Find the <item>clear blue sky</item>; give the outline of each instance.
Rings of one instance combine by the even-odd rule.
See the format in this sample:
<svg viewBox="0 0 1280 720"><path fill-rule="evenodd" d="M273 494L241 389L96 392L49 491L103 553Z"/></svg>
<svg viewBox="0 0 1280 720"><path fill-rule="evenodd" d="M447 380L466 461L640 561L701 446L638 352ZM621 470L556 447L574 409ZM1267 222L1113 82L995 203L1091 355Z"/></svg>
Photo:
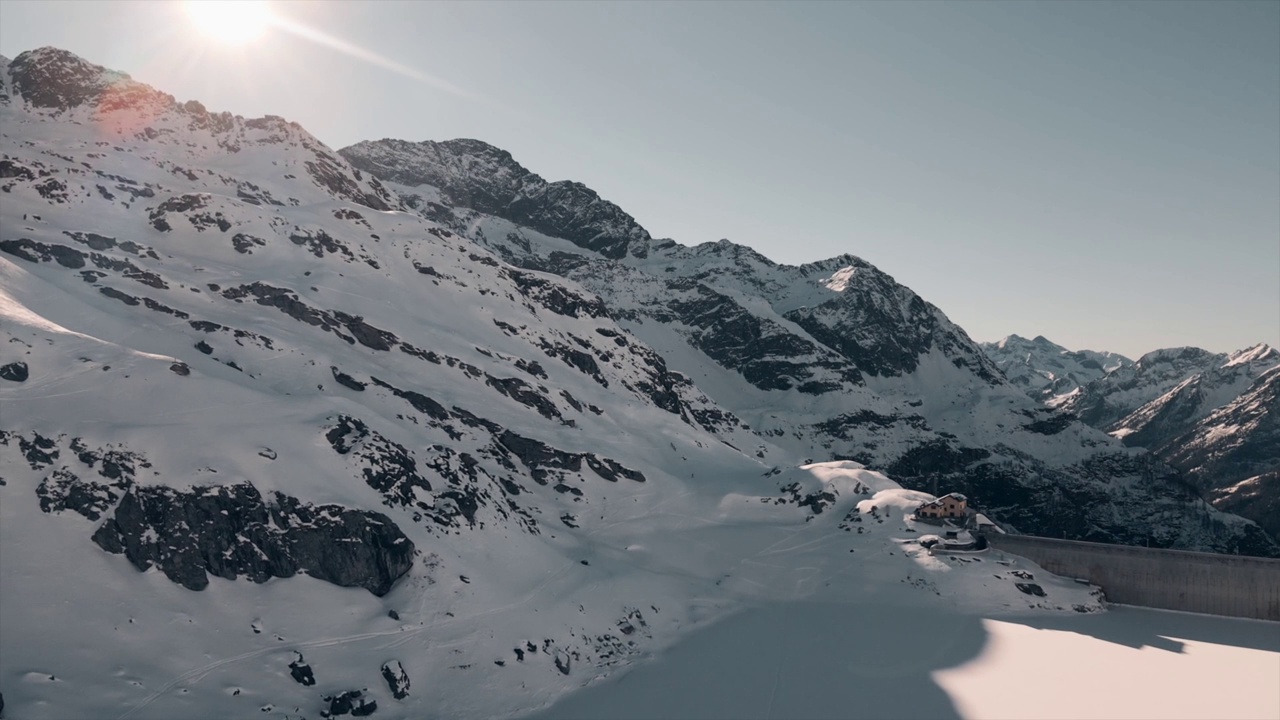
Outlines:
<svg viewBox="0 0 1280 720"><path fill-rule="evenodd" d="M293 118L335 149L362 139L475 137L500 146L545 178L581 180L631 213L655 235L693 244L727 237L783 262L799 263L850 251L874 263L939 306L979 340L1042 334L1069 347L1113 350L1134 356L1155 348L1185 344L1226 351L1262 341L1280 345L1280 2L969 2L733 3L727 2L275 3L275 13L363 50L364 59L280 29L233 50L199 35L180 6L156 2L24 3L0 1L0 52L9 57L41 45L59 46L213 109Z"/></svg>

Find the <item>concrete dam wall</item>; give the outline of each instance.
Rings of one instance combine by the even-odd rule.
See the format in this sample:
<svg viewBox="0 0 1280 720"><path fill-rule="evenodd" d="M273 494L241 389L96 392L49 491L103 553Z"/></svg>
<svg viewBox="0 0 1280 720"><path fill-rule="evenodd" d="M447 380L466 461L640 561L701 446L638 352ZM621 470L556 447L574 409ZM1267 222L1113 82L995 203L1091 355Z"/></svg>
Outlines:
<svg viewBox="0 0 1280 720"><path fill-rule="evenodd" d="M1124 546L1026 536L991 533L986 536L992 547L1028 558L1055 575L1084 579L1101 587L1110 602L1217 615L1280 621L1280 560L1241 556Z"/></svg>

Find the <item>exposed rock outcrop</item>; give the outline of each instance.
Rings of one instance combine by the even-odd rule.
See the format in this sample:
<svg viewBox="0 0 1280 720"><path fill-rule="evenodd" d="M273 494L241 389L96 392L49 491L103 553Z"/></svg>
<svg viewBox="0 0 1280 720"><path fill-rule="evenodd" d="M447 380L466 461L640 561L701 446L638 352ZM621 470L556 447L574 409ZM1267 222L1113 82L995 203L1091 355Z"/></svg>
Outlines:
<svg viewBox="0 0 1280 720"><path fill-rule="evenodd" d="M25 362L17 361L0 366L0 378L13 382L25 382L29 376L29 368Z"/></svg>
<svg viewBox="0 0 1280 720"><path fill-rule="evenodd" d="M409 695L410 680L408 675L398 660L392 660L382 665L381 672L394 698L403 699Z"/></svg>
<svg viewBox="0 0 1280 720"><path fill-rule="evenodd" d="M386 515L330 505L314 506L277 492L269 503L248 483L228 486L200 487L185 492L162 486L133 487L123 497L112 516L93 535L94 542L109 552L125 555L140 571L157 566L172 580L194 591L207 587L209 574L233 580L242 575L256 582L295 575L299 571L343 587L362 587L377 595L384 595L412 564L414 545Z"/></svg>

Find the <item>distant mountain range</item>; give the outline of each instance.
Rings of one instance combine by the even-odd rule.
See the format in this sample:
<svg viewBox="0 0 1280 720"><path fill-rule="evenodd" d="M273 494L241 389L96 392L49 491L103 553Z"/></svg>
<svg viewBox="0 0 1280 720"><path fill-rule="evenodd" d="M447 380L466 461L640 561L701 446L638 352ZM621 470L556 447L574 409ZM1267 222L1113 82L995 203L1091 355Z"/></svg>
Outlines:
<svg viewBox="0 0 1280 720"><path fill-rule="evenodd" d="M1031 340L1015 335L1010 335L996 343L982 343L981 347L1011 382L1032 397L1052 407L1056 407L1082 387L1116 370L1134 365L1133 361L1117 353L1086 350L1071 351L1040 336Z"/></svg>
<svg viewBox="0 0 1280 720"><path fill-rule="evenodd" d="M1228 354L1189 347L1155 350L1134 362L1117 354L1068 350L1041 337L1031 341L1012 335L997 343L984 343L983 348L1002 371L1029 395L1115 437L1129 447L1144 448L1183 473L1215 506L1250 517L1273 534L1280 534L1280 402L1277 391L1280 351L1264 343Z"/></svg>

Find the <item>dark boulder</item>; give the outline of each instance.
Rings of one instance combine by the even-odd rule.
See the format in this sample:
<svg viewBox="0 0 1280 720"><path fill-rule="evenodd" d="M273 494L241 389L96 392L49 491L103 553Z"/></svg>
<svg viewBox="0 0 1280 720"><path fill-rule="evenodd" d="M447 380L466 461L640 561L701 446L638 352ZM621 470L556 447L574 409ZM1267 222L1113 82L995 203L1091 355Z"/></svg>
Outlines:
<svg viewBox="0 0 1280 720"><path fill-rule="evenodd" d="M327 696L322 699L330 704L328 710L320 712L322 717L329 718L346 715L361 717L373 714L377 708L376 701L364 699L362 690L350 690L334 696Z"/></svg>
<svg viewBox="0 0 1280 720"><path fill-rule="evenodd" d="M1040 585L1033 583L1015 583L1016 588L1025 594L1037 597L1046 597L1046 593Z"/></svg>
<svg viewBox="0 0 1280 720"><path fill-rule="evenodd" d="M305 661L301 653L295 653L296 659L289 664L290 674L295 681L304 686L313 686L316 682L312 668Z"/></svg>
<svg viewBox="0 0 1280 720"><path fill-rule="evenodd" d="M366 388L366 384L355 379L351 376L341 371L335 366L331 366L331 371L335 381L344 386L355 391L362 391Z"/></svg>
<svg viewBox="0 0 1280 720"><path fill-rule="evenodd" d="M0 367L0 378L14 382L25 382L29 376L29 369L26 363L18 361L6 364Z"/></svg>
<svg viewBox="0 0 1280 720"><path fill-rule="evenodd" d="M403 699L409 695L410 679L399 661L393 660L382 665L381 672L389 687L395 699Z"/></svg>

